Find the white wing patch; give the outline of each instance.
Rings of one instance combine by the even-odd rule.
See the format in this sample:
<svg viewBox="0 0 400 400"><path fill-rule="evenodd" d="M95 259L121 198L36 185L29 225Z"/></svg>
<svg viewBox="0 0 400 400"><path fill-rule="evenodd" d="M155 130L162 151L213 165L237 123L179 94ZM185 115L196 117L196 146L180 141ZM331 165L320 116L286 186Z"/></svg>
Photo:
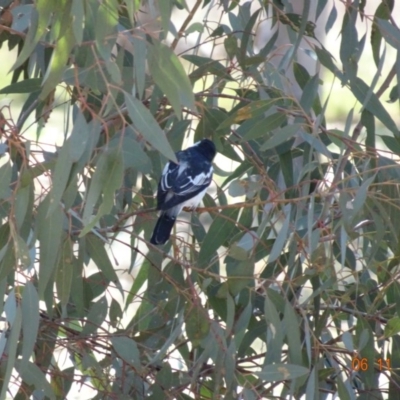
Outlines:
<svg viewBox="0 0 400 400"><path fill-rule="evenodd" d="M189 193L197 189L196 188L196 187L201 186L209 182L211 177L213 173L213 168L211 167L207 173L202 173L196 176L192 179L191 177L188 177L188 180L186 184L181 186L179 194L182 195Z"/></svg>

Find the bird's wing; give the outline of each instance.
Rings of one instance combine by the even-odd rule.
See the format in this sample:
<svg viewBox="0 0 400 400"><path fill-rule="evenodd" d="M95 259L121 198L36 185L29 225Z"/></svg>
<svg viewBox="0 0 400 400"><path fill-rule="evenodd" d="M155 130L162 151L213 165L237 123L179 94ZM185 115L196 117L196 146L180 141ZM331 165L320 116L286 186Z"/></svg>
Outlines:
<svg viewBox="0 0 400 400"><path fill-rule="evenodd" d="M210 184L212 179L213 169L211 163L200 159L198 163L190 162L183 157L181 157L179 165L169 162L164 169L158 188L158 208L162 210L166 210L181 204L195 197L206 189Z"/></svg>

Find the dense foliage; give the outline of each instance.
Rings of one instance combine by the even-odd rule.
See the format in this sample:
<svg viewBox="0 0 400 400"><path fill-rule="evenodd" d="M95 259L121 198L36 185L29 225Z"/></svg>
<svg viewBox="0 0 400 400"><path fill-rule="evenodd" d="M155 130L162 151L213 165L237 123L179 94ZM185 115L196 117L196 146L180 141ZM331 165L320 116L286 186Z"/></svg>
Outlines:
<svg viewBox="0 0 400 400"><path fill-rule="evenodd" d="M297 1L157 0L0 0L0 47L12 64L11 73L0 82L3 96L0 118L0 312L3 320L0 341L0 398L64 399L81 390L81 398L106 399L214 399L307 398L373 399L398 398L400 383L399 184L400 131L386 101L399 102L400 32L393 17L393 1ZM204 137L212 138L217 148L214 182L197 213L183 213L170 241L164 247L151 246L148 241L156 219L154 193L164 164L180 149ZM349 106L342 126L326 119L331 97L322 100L319 89L329 90L328 75L358 100ZM360 73L359 59L371 50L370 78ZM339 31L336 43L324 43L325 34L335 27ZM366 34L361 33L360 22L368 27ZM378 7L369 14L370 2Z"/></svg>

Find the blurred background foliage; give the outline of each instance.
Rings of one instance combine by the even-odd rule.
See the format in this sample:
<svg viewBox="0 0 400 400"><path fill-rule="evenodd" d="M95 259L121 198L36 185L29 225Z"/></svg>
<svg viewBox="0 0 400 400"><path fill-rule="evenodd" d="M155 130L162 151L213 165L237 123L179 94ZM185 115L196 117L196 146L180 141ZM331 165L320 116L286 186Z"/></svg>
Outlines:
<svg viewBox="0 0 400 400"><path fill-rule="evenodd" d="M143 399L289 399L396 399L400 388L399 179L400 132L399 121L400 31L396 23L395 1L269 0L260 1L190 0L0 0L1 83L0 88L0 299L0 399ZM197 212L182 214L169 242L161 248L147 243L156 219L154 194L164 164L179 150L204 137L212 138L217 148L214 182Z"/></svg>

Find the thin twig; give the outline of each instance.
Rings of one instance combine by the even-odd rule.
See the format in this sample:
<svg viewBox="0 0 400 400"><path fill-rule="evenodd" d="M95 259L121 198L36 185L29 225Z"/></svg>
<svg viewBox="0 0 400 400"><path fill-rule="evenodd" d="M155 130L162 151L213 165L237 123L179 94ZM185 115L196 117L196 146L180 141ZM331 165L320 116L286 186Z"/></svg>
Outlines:
<svg viewBox="0 0 400 400"><path fill-rule="evenodd" d="M174 51L180 39L184 34L184 32L200 6L201 5L203 1L201 0L197 0L197 1L193 8L182 25L177 35L171 45L171 49Z"/></svg>

